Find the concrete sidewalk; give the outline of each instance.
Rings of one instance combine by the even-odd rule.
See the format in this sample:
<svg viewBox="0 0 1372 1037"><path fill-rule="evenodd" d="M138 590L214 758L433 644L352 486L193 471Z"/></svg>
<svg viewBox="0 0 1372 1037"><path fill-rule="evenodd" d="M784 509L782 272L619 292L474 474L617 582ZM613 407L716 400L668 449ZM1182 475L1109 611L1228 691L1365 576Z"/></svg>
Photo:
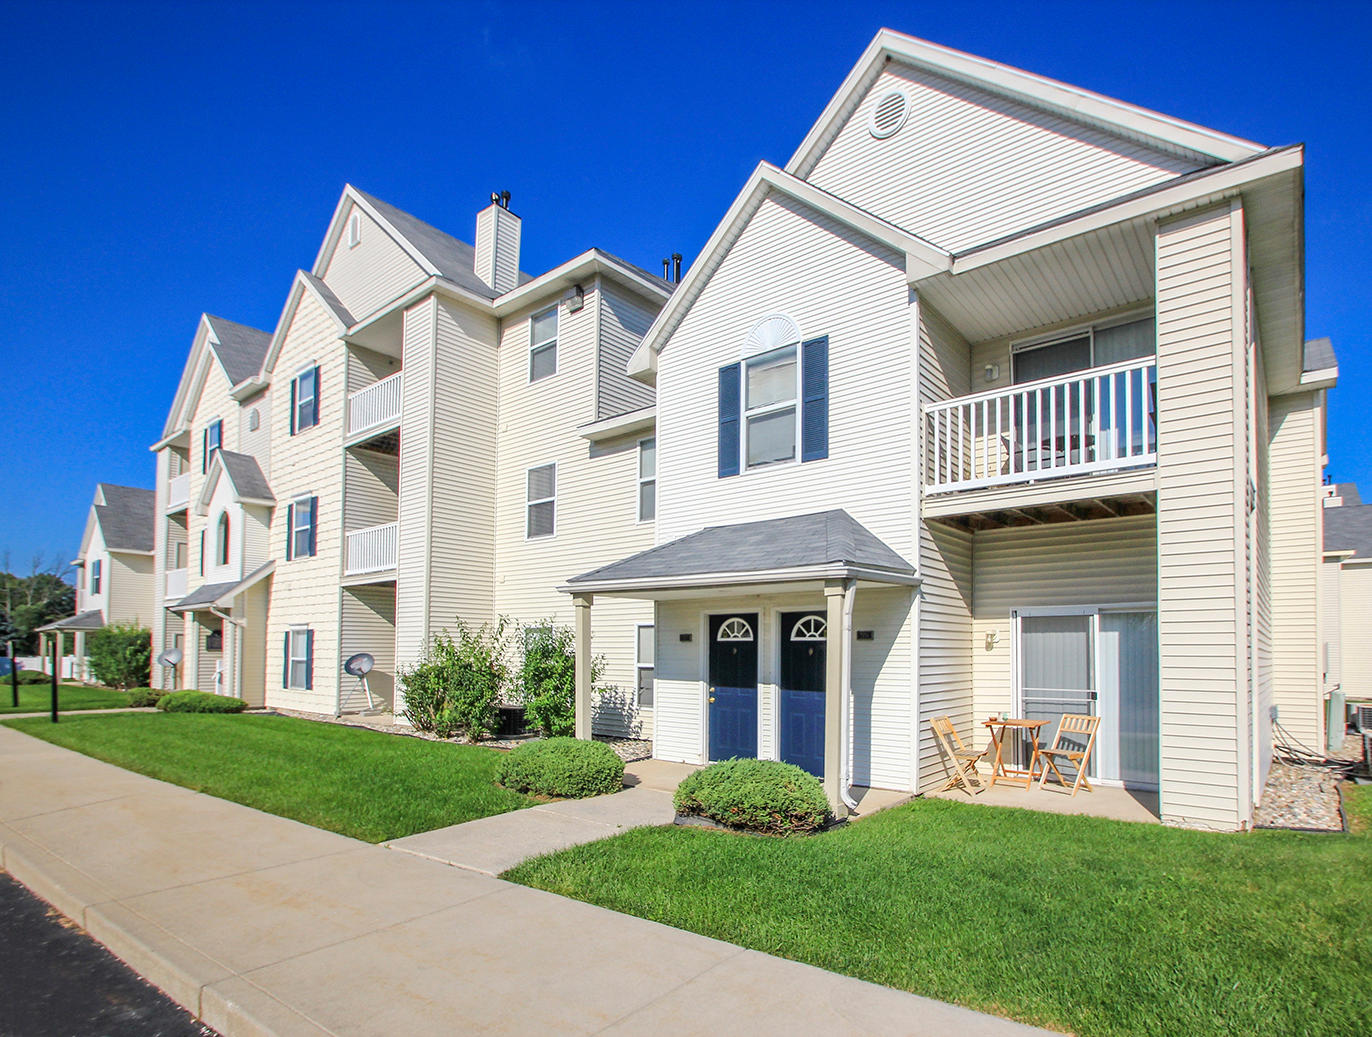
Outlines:
<svg viewBox="0 0 1372 1037"><path fill-rule="evenodd" d="M243 1034L640 1033L858 1034L867 1033L1000 1035L1045 1032L831 973L320 830L140 776L0 727L0 864L88 931L138 971L227 1037Z"/></svg>

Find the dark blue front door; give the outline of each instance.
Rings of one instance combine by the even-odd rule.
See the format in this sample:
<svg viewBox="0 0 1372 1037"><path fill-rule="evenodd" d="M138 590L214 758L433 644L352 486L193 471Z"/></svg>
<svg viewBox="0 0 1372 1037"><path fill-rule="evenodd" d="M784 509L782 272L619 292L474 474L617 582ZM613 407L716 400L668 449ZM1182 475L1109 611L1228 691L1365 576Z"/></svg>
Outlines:
<svg viewBox="0 0 1372 1037"><path fill-rule="evenodd" d="M739 757L755 757L757 753L757 678L758 672L757 615L752 613L711 616L709 624L709 757L711 761Z"/></svg>
<svg viewBox="0 0 1372 1037"><path fill-rule="evenodd" d="M826 648L825 643L825 618L821 613L783 613L780 617L780 652L779 753L782 760L801 767L818 777L823 778L824 766Z"/></svg>

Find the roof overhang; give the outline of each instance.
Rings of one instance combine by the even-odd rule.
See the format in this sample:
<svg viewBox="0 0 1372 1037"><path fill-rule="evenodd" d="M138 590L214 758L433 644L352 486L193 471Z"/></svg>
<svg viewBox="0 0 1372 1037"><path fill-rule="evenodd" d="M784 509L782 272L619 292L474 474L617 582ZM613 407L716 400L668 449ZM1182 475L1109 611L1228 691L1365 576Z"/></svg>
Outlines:
<svg viewBox="0 0 1372 1037"><path fill-rule="evenodd" d="M500 296L492 304L497 317L505 317L519 309L542 300L549 294L562 291L597 275L604 276L647 296L664 301L672 294L672 287L603 251L593 248L582 254Z"/></svg>
<svg viewBox="0 0 1372 1037"><path fill-rule="evenodd" d="M592 442L600 442L655 428L656 406L650 406L579 426L577 432L583 438Z"/></svg>
<svg viewBox="0 0 1372 1037"><path fill-rule="evenodd" d="M1025 71L883 28L878 32L786 166L787 172L803 177L808 175L838 130L888 62L895 61L976 86L1076 121L1094 125L1165 150L1195 155L1222 162L1238 161L1263 150L1261 145Z"/></svg>
<svg viewBox="0 0 1372 1037"><path fill-rule="evenodd" d="M84 612L35 628L35 632L87 631L102 629L105 624L103 613L97 609Z"/></svg>
<svg viewBox="0 0 1372 1037"><path fill-rule="evenodd" d="M917 586L921 579L914 574L871 567L834 564L830 565L763 570L712 572L652 578L608 580L571 580L557 588L571 595L589 594L653 599L696 596L722 591L732 594L774 594L815 590L830 581L853 579L861 586Z"/></svg>
<svg viewBox="0 0 1372 1037"><path fill-rule="evenodd" d="M233 394L235 399L240 401L267 387L302 297L307 292L313 296L333 321L340 337L347 332L350 323L320 288L316 277L301 270L297 270L291 289L264 359L260 373L256 378L247 380L234 387Z"/></svg>
<svg viewBox="0 0 1372 1037"><path fill-rule="evenodd" d="M265 563L238 582L219 585L204 585L174 604L165 605L169 611L180 612L211 611L222 607L231 606L233 599L269 576L274 572L276 562L272 560ZM216 588L210 596L203 594L208 588ZM201 598L186 604L187 598Z"/></svg>

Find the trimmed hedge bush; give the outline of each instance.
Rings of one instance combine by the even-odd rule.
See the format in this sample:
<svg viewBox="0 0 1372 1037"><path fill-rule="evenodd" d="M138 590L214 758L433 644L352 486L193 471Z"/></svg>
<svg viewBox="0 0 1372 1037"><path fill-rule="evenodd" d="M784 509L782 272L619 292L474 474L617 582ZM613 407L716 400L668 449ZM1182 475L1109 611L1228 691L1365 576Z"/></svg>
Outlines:
<svg viewBox="0 0 1372 1037"><path fill-rule="evenodd" d="M622 788L625 764L609 746L603 743L566 737L557 737L527 743L512 750L497 764L496 784L516 791L561 798L583 798L616 792Z"/></svg>
<svg viewBox="0 0 1372 1037"><path fill-rule="evenodd" d="M129 706L134 707L149 707L156 706L161 698L168 693L162 690L143 687L129 689L128 693L130 697Z"/></svg>
<svg viewBox="0 0 1372 1037"><path fill-rule="evenodd" d="M798 766L777 761L738 758L717 762L692 774L682 781L673 798L678 814L702 816L728 827L779 835L816 831L825 823L829 813L829 805L820 781Z"/></svg>
<svg viewBox="0 0 1372 1037"><path fill-rule="evenodd" d="M18 671L17 683L21 686L26 686L44 684L49 684L51 679L49 675L39 671L23 670ZM9 677L0 679L0 684L9 684Z"/></svg>
<svg viewBox="0 0 1372 1037"><path fill-rule="evenodd" d="M247 707L243 700L194 690L184 690L161 696L156 703L158 709L169 712L210 713L240 713Z"/></svg>

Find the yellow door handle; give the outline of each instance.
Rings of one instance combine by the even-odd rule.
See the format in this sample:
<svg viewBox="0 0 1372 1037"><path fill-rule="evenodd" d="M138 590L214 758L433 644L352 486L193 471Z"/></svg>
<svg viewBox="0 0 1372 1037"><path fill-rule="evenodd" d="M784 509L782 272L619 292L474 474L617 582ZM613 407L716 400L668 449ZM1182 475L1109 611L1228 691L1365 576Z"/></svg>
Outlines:
<svg viewBox="0 0 1372 1037"><path fill-rule="evenodd" d="M715 700L714 696L710 696L708 700L710 704L715 702Z"/></svg>

